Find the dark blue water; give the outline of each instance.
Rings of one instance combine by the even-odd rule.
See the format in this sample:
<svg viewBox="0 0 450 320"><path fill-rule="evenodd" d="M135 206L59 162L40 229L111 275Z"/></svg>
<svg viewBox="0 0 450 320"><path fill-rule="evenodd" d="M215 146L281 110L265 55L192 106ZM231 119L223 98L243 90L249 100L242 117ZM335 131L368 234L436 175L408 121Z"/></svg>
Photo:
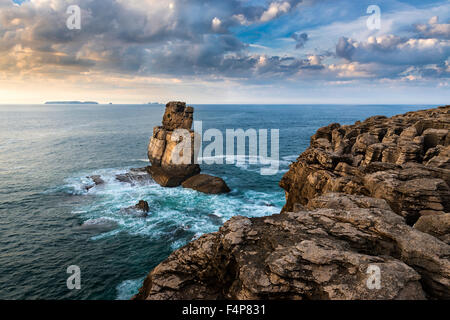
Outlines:
<svg viewBox="0 0 450 320"><path fill-rule="evenodd" d="M153 127L160 124L164 107L147 105L122 105L0 106L0 299L128 299L136 292L146 274L174 250L204 233L216 231L222 223L234 215L261 216L279 212L284 203L284 193L278 186L278 182L292 161L309 145L309 137L320 127L333 122L348 124L375 115L392 115L425 108L425 106L359 106L355 105L275 106L203 105L195 106L195 120L203 120L203 129L216 128L224 132L228 128L280 129L280 172L272 176L260 175L260 165L225 165L203 166L203 171L223 177L232 189L231 194L211 196L180 188L165 189L155 184L134 187L115 181L114 176L129 168L146 166L146 150ZM152 214L146 219L125 215L120 209L134 204L142 198L150 203ZM68 265L78 265L81 270L81 290L68 291L66 284ZM106 181L106 185L86 192L82 187L89 182L86 176L100 174Z"/></svg>

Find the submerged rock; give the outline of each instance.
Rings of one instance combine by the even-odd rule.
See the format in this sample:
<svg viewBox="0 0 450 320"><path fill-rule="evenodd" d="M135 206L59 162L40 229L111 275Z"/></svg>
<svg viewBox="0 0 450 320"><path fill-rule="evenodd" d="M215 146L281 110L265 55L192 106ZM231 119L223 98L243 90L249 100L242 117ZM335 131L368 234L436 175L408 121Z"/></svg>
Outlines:
<svg viewBox="0 0 450 320"><path fill-rule="evenodd" d="M96 186L97 185L101 185L105 183L106 182L102 179L100 175L93 175L89 177L88 178L92 179Z"/></svg>
<svg viewBox="0 0 450 320"><path fill-rule="evenodd" d="M135 205L135 208L138 210L144 211L142 212L148 213L149 211L149 205L147 201L141 200Z"/></svg>
<svg viewBox="0 0 450 320"><path fill-rule="evenodd" d="M105 182L101 177L100 175L91 175L93 176L88 176L87 178L92 180L93 182L93 184L85 186L85 189L88 191L94 187L99 185L103 185Z"/></svg>
<svg viewBox="0 0 450 320"><path fill-rule="evenodd" d="M140 217L147 217L149 212L150 211L148 202L143 200L141 200L135 205L124 209L127 214L129 214Z"/></svg>
<svg viewBox="0 0 450 320"><path fill-rule="evenodd" d="M142 168L134 168L130 169L130 171L124 174L120 174L116 175L116 180L133 185L140 184L147 184L153 182L152 175L151 177L150 171L150 167L146 167Z"/></svg>
<svg viewBox="0 0 450 320"><path fill-rule="evenodd" d="M221 194L230 192L229 188L223 179L213 176L205 174L199 174L192 177L183 182L182 185L184 188L188 188L193 189L197 191L209 194Z"/></svg>

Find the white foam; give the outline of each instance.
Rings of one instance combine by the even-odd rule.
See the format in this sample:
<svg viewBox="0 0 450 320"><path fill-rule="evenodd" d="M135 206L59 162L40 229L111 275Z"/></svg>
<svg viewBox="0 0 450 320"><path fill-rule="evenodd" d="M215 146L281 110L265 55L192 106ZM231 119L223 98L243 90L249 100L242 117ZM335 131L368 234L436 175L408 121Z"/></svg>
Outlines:
<svg viewBox="0 0 450 320"><path fill-rule="evenodd" d="M144 279L145 278L140 278L138 279L126 280L120 283L116 288L117 293L116 300L130 300L138 291L138 290L141 286Z"/></svg>
<svg viewBox="0 0 450 320"><path fill-rule="evenodd" d="M126 232L132 235L145 236L153 240L164 239L174 249L183 245L193 237L197 237L205 233L214 232L226 221L236 215L255 217L269 215L279 212L284 200L282 193L271 193L257 192L249 190L243 193L238 192L226 195L206 195L190 189L179 188L164 188L154 183L143 185L132 185L115 180L115 174L126 173L127 169L106 169L81 174L77 177L67 179L67 183L62 189L70 193L75 193L79 190L83 190L84 184L90 180L85 176L100 175L105 183L80 194L93 197L92 201L80 202L79 206L74 208L73 212L79 214L86 224L113 222L117 224L117 228L94 236L92 240L96 240L115 236L120 232ZM141 218L126 214L122 209L134 205L141 199L149 202L150 212L147 218Z"/></svg>

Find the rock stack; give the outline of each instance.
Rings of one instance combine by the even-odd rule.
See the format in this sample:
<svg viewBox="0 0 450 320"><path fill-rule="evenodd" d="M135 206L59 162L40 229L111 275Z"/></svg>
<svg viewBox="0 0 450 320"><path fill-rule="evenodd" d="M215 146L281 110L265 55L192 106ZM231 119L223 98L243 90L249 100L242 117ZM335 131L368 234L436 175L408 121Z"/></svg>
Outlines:
<svg viewBox="0 0 450 320"><path fill-rule="evenodd" d="M196 161L196 156L194 150L194 145L195 133L191 129L193 121L193 115L194 109L186 106L185 102L169 102L166 106L165 113L163 117L162 126L154 127L153 134L148 147L148 157L151 163L150 171L154 180L162 186L167 187L175 187L180 186L187 179L200 173L200 168ZM180 140L179 136L172 138L176 129L183 129L188 131L191 141L191 154L187 163L176 163L174 160L177 155L173 154L175 149Z"/></svg>
<svg viewBox="0 0 450 320"><path fill-rule="evenodd" d="M450 106L409 113L390 118L374 117L350 126L335 124L319 129L311 140L311 145L290 168L280 183L286 191L286 204L281 214L259 218L233 217L217 232L205 235L176 251L149 273L135 299L428 299L450 299L450 227L449 152ZM374 286L371 277L373 270L378 270L380 282Z"/></svg>
<svg viewBox="0 0 450 320"><path fill-rule="evenodd" d="M151 165L148 169L154 180L163 187L176 187L181 185L186 188L190 188L201 192L214 194L225 193L230 191L225 182L220 178L207 175L204 174L200 175L200 166L196 163L197 156L195 148L194 149L196 134L192 129L193 117L194 109L183 102L169 102L166 106L165 112L163 117L162 126L155 127L148 148L148 155ZM190 141L189 155L185 157L182 154L184 150L180 153L177 145L183 141L182 139L187 137ZM187 134L183 136L179 135L179 130L183 130ZM180 162L180 156L185 160Z"/></svg>

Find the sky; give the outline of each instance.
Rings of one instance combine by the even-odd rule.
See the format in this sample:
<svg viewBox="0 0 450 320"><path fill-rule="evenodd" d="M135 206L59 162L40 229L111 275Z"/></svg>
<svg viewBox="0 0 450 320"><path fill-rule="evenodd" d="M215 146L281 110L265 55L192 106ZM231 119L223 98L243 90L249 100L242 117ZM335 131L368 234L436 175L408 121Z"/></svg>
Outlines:
<svg viewBox="0 0 450 320"><path fill-rule="evenodd" d="M141 103L177 100L195 103L226 104L230 103L261 104L449 104L450 48L450 1L443 0L175 0L0 0L0 104L27 104L66 100L97 101L101 103ZM73 11L67 11L74 4L80 8L80 29L67 27L73 22ZM372 10L367 10L373 4L380 9L379 21Z"/></svg>

